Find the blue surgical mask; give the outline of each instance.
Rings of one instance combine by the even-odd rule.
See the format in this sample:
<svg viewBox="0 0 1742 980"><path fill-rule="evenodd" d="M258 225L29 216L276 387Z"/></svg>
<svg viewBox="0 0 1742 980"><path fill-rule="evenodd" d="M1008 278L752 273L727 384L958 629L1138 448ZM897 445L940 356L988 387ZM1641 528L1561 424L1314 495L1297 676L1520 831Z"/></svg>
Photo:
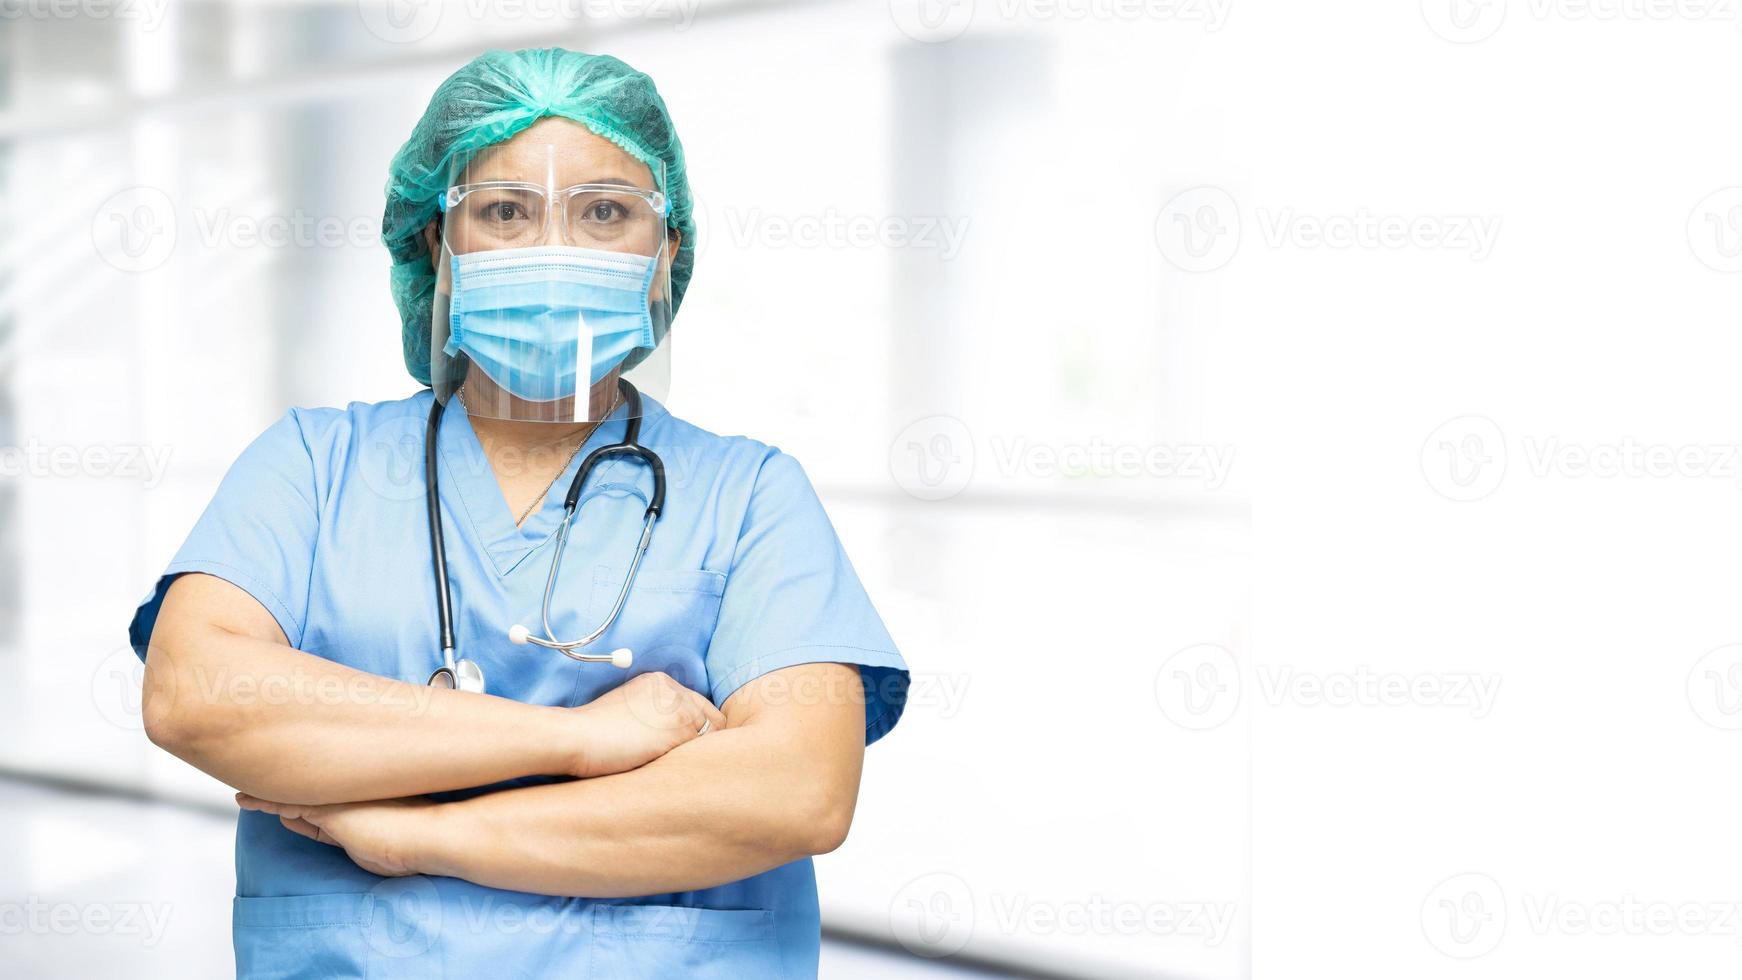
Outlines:
<svg viewBox="0 0 1742 980"><path fill-rule="evenodd" d="M590 384L596 384L635 350L654 347L654 331L649 309L649 290L656 267L656 260L646 256L567 246L543 246L485 251L453 256L449 335L443 351L451 357L463 352L496 383L519 399L544 402L575 395L581 341L590 339Z"/></svg>

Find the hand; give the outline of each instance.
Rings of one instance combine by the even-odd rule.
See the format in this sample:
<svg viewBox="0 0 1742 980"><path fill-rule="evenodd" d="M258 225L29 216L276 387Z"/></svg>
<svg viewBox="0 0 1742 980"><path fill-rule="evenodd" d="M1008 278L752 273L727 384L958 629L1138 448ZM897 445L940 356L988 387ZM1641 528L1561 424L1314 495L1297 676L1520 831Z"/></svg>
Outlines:
<svg viewBox="0 0 1742 980"><path fill-rule="evenodd" d="M376 875L394 877L421 873L409 859L418 833L417 822L436 804L426 799L404 799L325 805L286 804L263 800L238 792L235 800L244 809L275 814L287 829L319 842L343 848L358 866Z"/></svg>
<svg viewBox="0 0 1742 980"><path fill-rule="evenodd" d="M675 747L697 736L705 725L711 732L724 728L724 717L707 698L684 686L663 672L641 674L576 710L587 722L582 738L580 776L589 777L629 771L660 757Z"/></svg>

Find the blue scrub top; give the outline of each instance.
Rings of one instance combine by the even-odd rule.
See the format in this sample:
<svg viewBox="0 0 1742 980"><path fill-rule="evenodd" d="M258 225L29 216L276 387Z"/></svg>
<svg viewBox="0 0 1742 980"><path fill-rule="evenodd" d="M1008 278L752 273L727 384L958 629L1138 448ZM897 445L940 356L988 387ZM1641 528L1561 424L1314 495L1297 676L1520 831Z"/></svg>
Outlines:
<svg viewBox="0 0 1742 980"><path fill-rule="evenodd" d="M721 705L743 684L770 671L815 661L856 664L866 687L866 744L892 729L904 707L909 676L797 461L755 440L714 435L675 418L646 398L640 440L664 459L669 494L635 585L619 619L592 649L632 648L633 669L574 662L554 652L508 642L510 624L536 628L565 489L586 452L624 437L622 413L598 427L534 515L517 528L461 404L451 403L440 425L440 490L459 651L482 665L490 693L534 704L583 705L638 673L661 670ZM340 850L291 833L268 813L239 813L233 931L239 975L250 977L808 977L816 974L820 925L813 867L809 858L715 889L628 899L559 898L492 889L444 877L380 878L360 869ZM130 626L131 641L142 658L165 590L180 573L205 572L242 587L272 613L293 647L360 669L421 685L440 661L424 484L423 443L432 394L426 390L405 400L289 412L245 450ZM637 540L652 480L643 464L615 459L595 467L570 537L550 609L556 636L579 636L598 626L613 603Z"/></svg>

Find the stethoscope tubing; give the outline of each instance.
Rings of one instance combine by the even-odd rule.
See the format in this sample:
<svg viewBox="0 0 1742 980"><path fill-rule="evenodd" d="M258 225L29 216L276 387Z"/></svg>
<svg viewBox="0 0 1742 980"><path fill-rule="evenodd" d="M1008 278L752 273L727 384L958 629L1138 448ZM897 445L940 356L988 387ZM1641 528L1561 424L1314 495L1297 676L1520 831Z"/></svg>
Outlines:
<svg viewBox="0 0 1742 980"><path fill-rule="evenodd" d="M445 402L437 397L434 401L428 420L425 444L426 505L438 606L440 641L444 667L452 673L455 669L452 603L439 498L437 449L440 424L445 408Z"/></svg>
<svg viewBox="0 0 1742 980"><path fill-rule="evenodd" d="M639 443L641 397L630 381L618 379L627 409L626 432L622 442L596 448L583 460L564 497L564 511L541 604L541 618L545 637L536 637L517 625L508 633L514 642L533 644L558 651L578 662L609 662L626 668L630 661L627 649L607 654L582 654L574 651L598 640L619 618L650 542L652 529L664 506L666 484L663 463L658 455ZM600 461L620 455L635 456L649 466L653 476L653 494L644 515L643 528L625 580L608 615L597 629L577 640L557 641L549 621L549 610L568 537L588 477ZM435 399L429 416L425 444L426 505L436 589L443 666L432 677L432 681L446 671L448 686L455 686L463 673L455 656L452 592L448 572L440 507L437 451L440 422L446 407L444 400Z"/></svg>

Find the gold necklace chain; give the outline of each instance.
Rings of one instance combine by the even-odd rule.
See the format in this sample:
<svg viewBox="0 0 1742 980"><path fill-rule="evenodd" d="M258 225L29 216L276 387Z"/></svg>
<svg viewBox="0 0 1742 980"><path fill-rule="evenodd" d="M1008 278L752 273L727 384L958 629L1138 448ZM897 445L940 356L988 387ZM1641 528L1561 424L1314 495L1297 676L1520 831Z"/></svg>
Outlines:
<svg viewBox="0 0 1742 980"><path fill-rule="evenodd" d="M547 485L518 516L515 522L517 528L521 527L528 518L546 499L555 485L586 444L592 433L600 422L596 422L581 439ZM459 399L463 408L466 407L462 386L455 394ZM614 411L620 396L614 398L607 415Z"/></svg>
<svg viewBox="0 0 1742 980"><path fill-rule="evenodd" d="M584 437L552 478L550 482L517 518L516 523L517 528L523 525L525 521L544 501L548 496L551 490L586 444L587 439Z"/></svg>

